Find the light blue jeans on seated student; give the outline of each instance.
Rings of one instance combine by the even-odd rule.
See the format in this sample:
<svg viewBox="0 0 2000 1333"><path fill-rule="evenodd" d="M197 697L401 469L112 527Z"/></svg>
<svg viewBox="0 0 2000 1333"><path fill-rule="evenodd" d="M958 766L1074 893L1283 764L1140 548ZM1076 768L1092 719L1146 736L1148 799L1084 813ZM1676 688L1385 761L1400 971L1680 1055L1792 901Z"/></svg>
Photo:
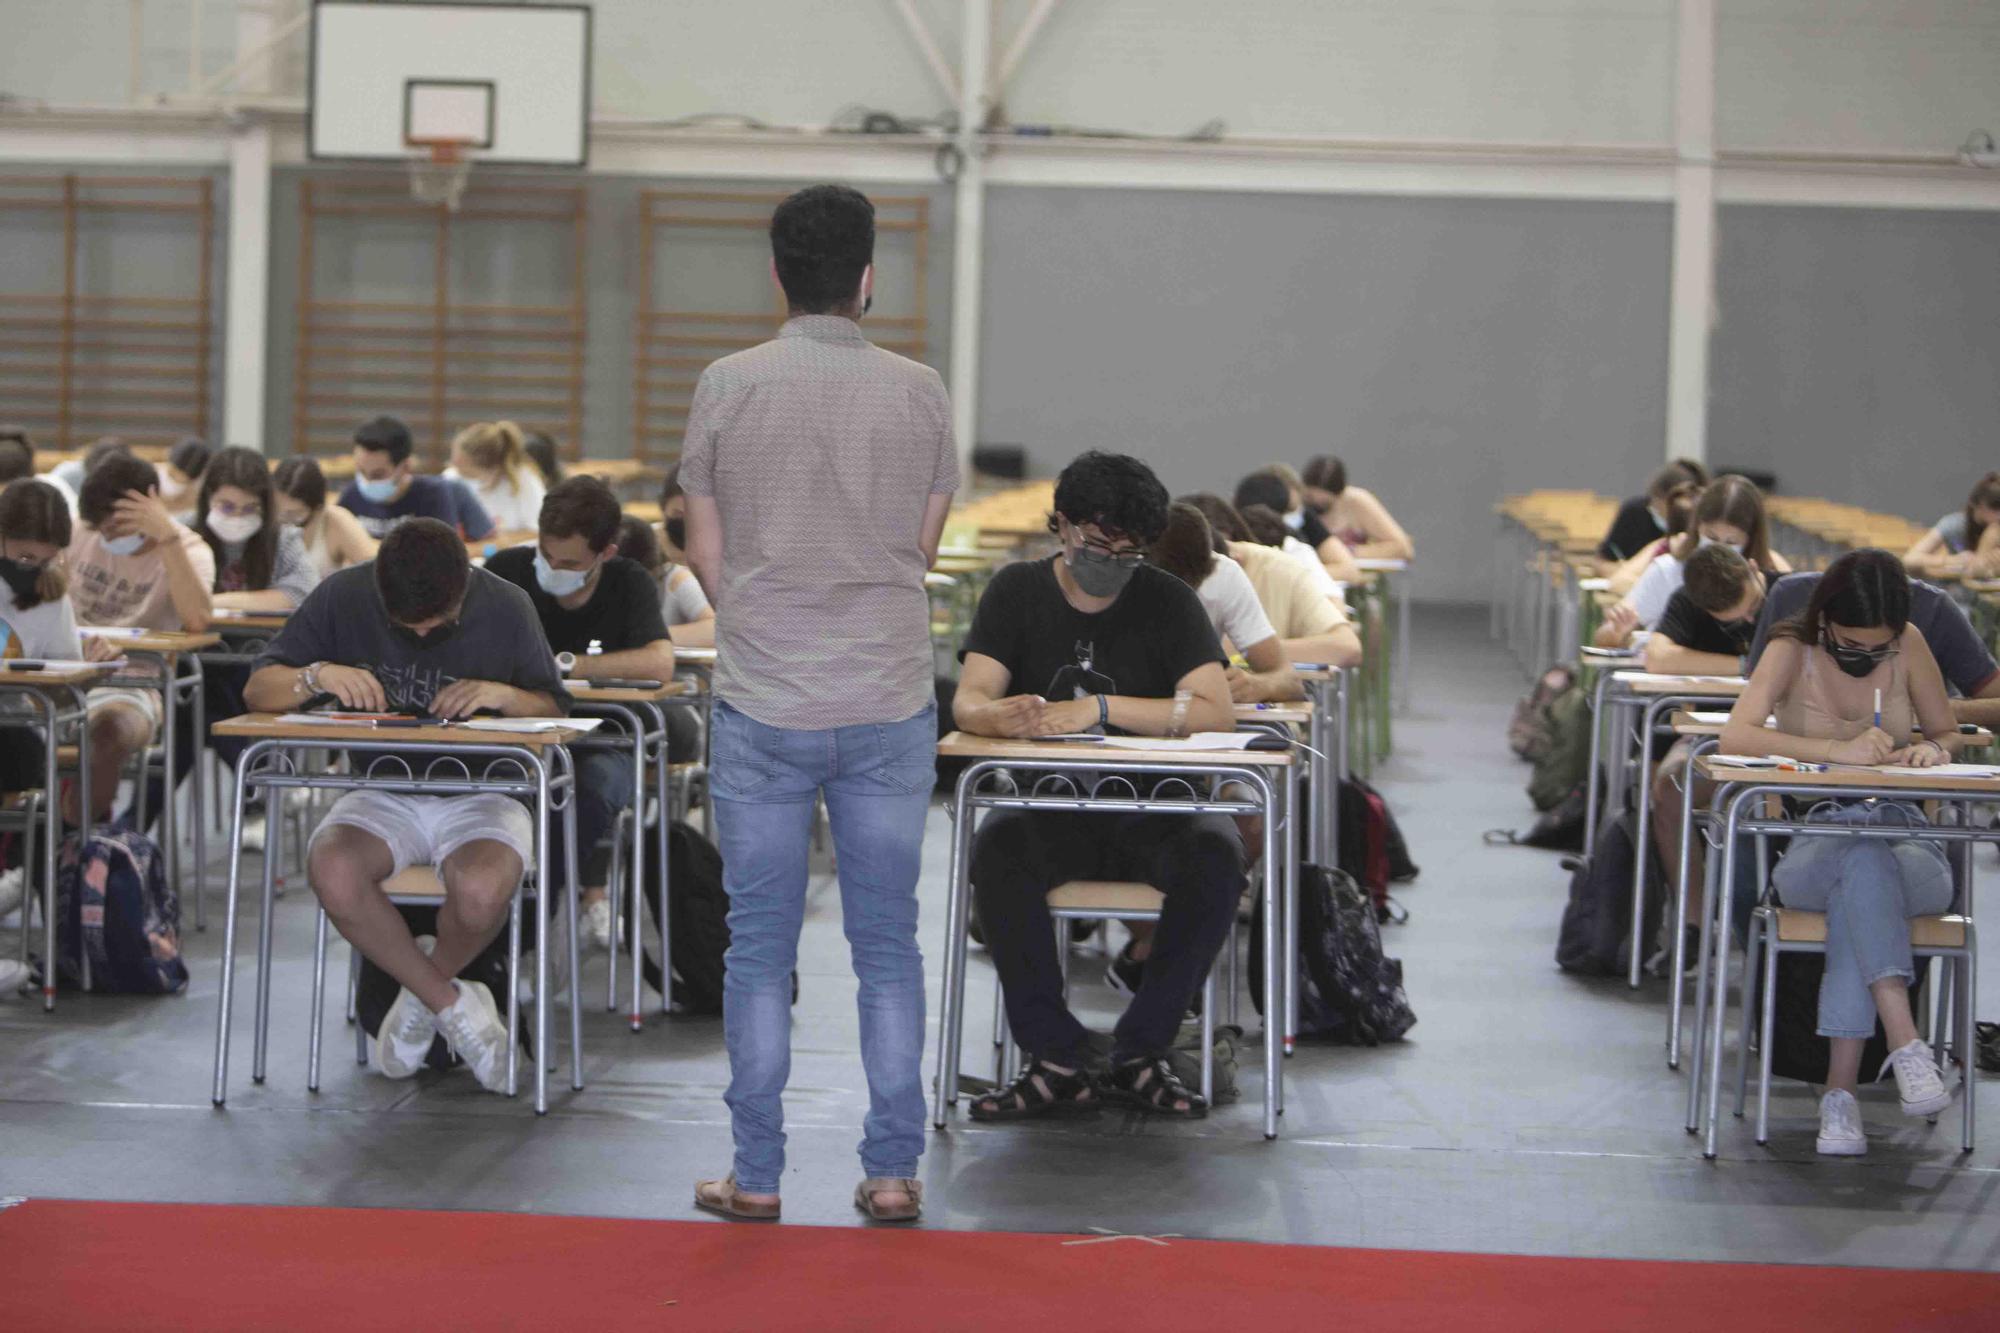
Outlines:
<svg viewBox="0 0 2000 1333"><path fill-rule="evenodd" d="M718 700L712 720L711 782L727 892L731 941L726 957L724 1029L733 1077L724 1098L731 1112L737 1186L748 1194L778 1194L784 1167L783 1093L790 1071L791 984L804 912L810 836L818 795L825 795L837 860L845 931L858 981L859 1045L871 1102L859 1151L868 1177L913 1178L922 1149L925 1100L920 1072L926 1009L916 893L925 818L935 780L936 714L934 705L899 723L794 731L764 725Z"/></svg>
<svg viewBox="0 0 2000 1333"><path fill-rule="evenodd" d="M1782 905L1827 914L1826 965L1819 998L1818 1033L1822 1037L1867 1038L1875 1031L1877 1012L1870 985L1890 975L1915 980L1908 919L1948 911L1955 896L1952 875L1940 844L1912 839L1885 840L1829 836L1797 837L1772 873L1772 884ZM1808 822L1924 825L1922 811L1905 803L1820 808L1808 814Z"/></svg>

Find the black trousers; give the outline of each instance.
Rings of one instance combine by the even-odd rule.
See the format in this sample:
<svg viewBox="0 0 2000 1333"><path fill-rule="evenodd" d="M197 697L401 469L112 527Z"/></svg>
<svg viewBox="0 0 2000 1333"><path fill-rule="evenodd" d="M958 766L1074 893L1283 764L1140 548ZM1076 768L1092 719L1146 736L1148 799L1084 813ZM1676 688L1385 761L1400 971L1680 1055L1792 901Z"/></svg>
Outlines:
<svg viewBox="0 0 2000 1333"><path fill-rule="evenodd" d="M987 946L1002 983L1011 1031L1024 1050L1065 1066L1082 1059L1087 1032L1063 1000L1060 961L1046 895L1052 888L1077 879L1142 881L1165 894L1162 915L1140 988L1114 1031L1114 1060L1159 1056L1169 1051L1186 1010L1231 931L1244 881L1244 854L1238 830L1230 816L995 811L975 834L970 867Z"/></svg>

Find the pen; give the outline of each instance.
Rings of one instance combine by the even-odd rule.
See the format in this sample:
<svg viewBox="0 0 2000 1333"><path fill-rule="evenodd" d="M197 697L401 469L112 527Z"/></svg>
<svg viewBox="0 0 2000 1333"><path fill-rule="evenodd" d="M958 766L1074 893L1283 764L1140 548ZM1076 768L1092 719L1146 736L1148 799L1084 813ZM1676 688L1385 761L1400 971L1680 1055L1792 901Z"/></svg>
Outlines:
<svg viewBox="0 0 2000 1333"><path fill-rule="evenodd" d="M1874 692L1874 727L1879 730L1881 726L1881 692L1878 687Z"/></svg>

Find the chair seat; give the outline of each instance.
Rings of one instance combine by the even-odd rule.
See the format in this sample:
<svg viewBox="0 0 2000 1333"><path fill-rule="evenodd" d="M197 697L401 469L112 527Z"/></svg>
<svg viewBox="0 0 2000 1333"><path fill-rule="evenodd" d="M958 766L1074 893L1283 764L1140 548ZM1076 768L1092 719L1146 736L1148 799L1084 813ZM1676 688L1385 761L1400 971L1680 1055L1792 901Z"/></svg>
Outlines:
<svg viewBox="0 0 2000 1333"><path fill-rule="evenodd" d="M382 883L382 889L392 900L422 901L426 900L441 901L445 898L445 888L434 865L413 865L406 868Z"/></svg>
<svg viewBox="0 0 2000 1333"><path fill-rule="evenodd" d="M1047 894L1047 904L1051 909L1077 911L1160 911L1164 903L1164 893L1143 882L1076 880L1060 885Z"/></svg>
<svg viewBox="0 0 2000 1333"><path fill-rule="evenodd" d="M1910 924L1912 946L1918 948L1961 948L1965 946L1968 918L1958 915L1912 917ZM1778 940L1788 943L1824 943L1827 936L1827 919L1824 913L1795 909L1778 908L1777 912Z"/></svg>

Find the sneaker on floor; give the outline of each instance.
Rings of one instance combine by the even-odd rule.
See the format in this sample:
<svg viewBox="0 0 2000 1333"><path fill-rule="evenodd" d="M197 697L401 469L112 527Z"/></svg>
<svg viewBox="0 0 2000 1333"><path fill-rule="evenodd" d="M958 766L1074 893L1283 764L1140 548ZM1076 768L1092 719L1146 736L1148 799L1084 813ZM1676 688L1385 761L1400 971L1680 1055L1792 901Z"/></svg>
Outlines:
<svg viewBox="0 0 2000 1333"><path fill-rule="evenodd" d="M1931 1117L1945 1109L1951 1101L1951 1092L1945 1087L1932 1051L1926 1042L1919 1038L1890 1053L1884 1065L1884 1077L1892 1070L1898 1087L1903 1114L1916 1117Z"/></svg>
<svg viewBox="0 0 2000 1333"><path fill-rule="evenodd" d="M1820 1127L1815 1148L1820 1155L1849 1156L1865 1155L1867 1147L1857 1100L1853 1094L1844 1090L1834 1089L1827 1092L1820 1101Z"/></svg>
<svg viewBox="0 0 2000 1333"><path fill-rule="evenodd" d="M597 900L584 907L580 915L581 937L580 943L589 951L597 953L608 953L613 946L610 902L607 897Z"/></svg>
<svg viewBox="0 0 2000 1333"><path fill-rule="evenodd" d="M266 847L267 828L265 816L261 812L245 813L242 831L241 846L244 851L263 852Z"/></svg>
<svg viewBox="0 0 2000 1333"><path fill-rule="evenodd" d="M26 964L15 958L0 959L0 997L12 995L20 991L32 981L32 969Z"/></svg>
<svg viewBox="0 0 2000 1333"><path fill-rule="evenodd" d="M373 1042L376 1068L387 1077L400 1080L412 1077L423 1068L437 1032L435 1015L408 990L400 989L385 1016ZM435 948L435 936L417 936L417 947L427 955Z"/></svg>
<svg viewBox="0 0 2000 1333"><path fill-rule="evenodd" d="M507 1030L490 990L480 982L455 981L459 996L454 1004L436 1016L438 1030L444 1034L451 1048L465 1063L485 1089L505 1093L508 1043Z"/></svg>
<svg viewBox="0 0 2000 1333"><path fill-rule="evenodd" d="M0 919L9 916L21 905L25 891L25 873L23 867L16 867L0 874Z"/></svg>

